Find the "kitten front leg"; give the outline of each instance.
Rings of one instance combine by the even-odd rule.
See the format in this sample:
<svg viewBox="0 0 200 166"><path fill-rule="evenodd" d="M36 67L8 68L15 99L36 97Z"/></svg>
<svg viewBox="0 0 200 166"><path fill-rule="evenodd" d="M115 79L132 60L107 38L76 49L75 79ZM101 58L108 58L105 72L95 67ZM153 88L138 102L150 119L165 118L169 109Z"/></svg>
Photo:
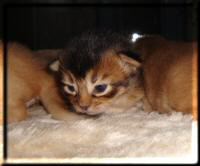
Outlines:
<svg viewBox="0 0 200 166"><path fill-rule="evenodd" d="M171 115L172 110L167 104L163 103L163 102L156 105L152 105L146 96L145 98L144 96L143 101L144 107L144 111L149 112L154 112L154 111L162 114L163 113L167 113L165 114Z"/></svg>
<svg viewBox="0 0 200 166"><path fill-rule="evenodd" d="M40 96L40 98L43 104L46 109L52 116L52 118L59 120L67 121L80 120L84 118L86 116L80 115L78 115L78 114L74 112L70 112L69 110L69 106L66 105L61 97L58 92L57 88L55 87L50 87L42 90L42 92Z"/></svg>
<svg viewBox="0 0 200 166"><path fill-rule="evenodd" d="M148 112L152 112L156 110L153 110L153 109L147 98L148 97L143 97L142 101L143 100L144 111Z"/></svg>

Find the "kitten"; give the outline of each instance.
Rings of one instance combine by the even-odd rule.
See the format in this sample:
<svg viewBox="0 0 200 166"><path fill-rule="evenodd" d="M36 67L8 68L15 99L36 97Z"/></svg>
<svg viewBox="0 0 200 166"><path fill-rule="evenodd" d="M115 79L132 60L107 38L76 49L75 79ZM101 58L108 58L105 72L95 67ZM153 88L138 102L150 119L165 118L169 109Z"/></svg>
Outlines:
<svg viewBox="0 0 200 166"><path fill-rule="evenodd" d="M194 119L197 119L197 43L193 42L183 42L171 41L166 39L159 36L146 36L138 39L134 45L134 50L142 56L143 71L144 81L145 94L147 97L146 104L150 104L149 105L147 110L152 110L162 112L170 112L173 110L185 113L189 113L193 114Z"/></svg>
<svg viewBox="0 0 200 166"><path fill-rule="evenodd" d="M76 119L80 117L69 111L70 108L65 104L59 94L54 77L48 73L45 69L47 67L44 62L44 58L42 61L39 61L39 55L35 55L33 51L22 45L17 43L8 43L7 46L7 54L8 68L7 72L8 80L7 78L8 86L8 107L7 115L9 123L16 122L23 120L27 118L28 114L26 106L26 103L33 98L39 97L39 98L43 105L49 113L51 113L53 118L61 120L67 120Z"/></svg>
<svg viewBox="0 0 200 166"><path fill-rule="evenodd" d="M102 33L90 32L86 32L79 36L74 38L67 46L58 60L51 64L51 69L55 71L61 93L65 101L69 101L69 102L76 112L92 115L96 115L104 113L121 112L133 107L143 96L143 90L141 82L140 69L141 64L140 64L138 55L132 52L132 44L130 39L118 34L107 32Z"/></svg>

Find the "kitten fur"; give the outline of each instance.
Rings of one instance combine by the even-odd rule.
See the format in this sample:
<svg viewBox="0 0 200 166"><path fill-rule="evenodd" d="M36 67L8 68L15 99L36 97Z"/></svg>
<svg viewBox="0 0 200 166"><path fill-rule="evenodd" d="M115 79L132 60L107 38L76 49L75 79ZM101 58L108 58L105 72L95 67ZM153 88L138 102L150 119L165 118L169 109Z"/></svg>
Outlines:
<svg viewBox="0 0 200 166"><path fill-rule="evenodd" d="M34 59L35 59L40 62L41 65L46 67L47 71L49 68L48 69L49 63L50 65L53 61L57 60L62 51L62 49L43 49L41 50L35 50L34 53Z"/></svg>
<svg viewBox="0 0 200 166"><path fill-rule="evenodd" d="M158 111L164 113L168 113L172 111L172 110L185 113L189 113L193 114L194 119L197 119L197 42L189 42L171 41L159 36L145 36L138 39L134 45L134 50L142 56L143 71L145 94L147 96L146 105L148 110Z"/></svg>
<svg viewBox="0 0 200 166"><path fill-rule="evenodd" d="M113 50L116 54L125 54L130 57L136 59L134 60L140 61L139 59L139 55L134 52L133 53L131 39L124 35L119 34L107 31L100 32L98 31L89 31L84 33L79 36L73 38L68 44L64 52L61 60L64 68L66 68L70 70L73 74L74 75L81 78L85 77L86 73L100 62L102 58L105 54L104 53L109 50Z"/></svg>
<svg viewBox="0 0 200 166"><path fill-rule="evenodd" d="M68 44L61 54L57 63L58 67L53 69L58 71L56 74L61 93L65 101L69 101L75 111L91 115L95 115L103 113L108 113L124 111L130 108L143 97L143 92L141 84L140 61L138 54L132 51L132 46L131 39L119 34L108 32L86 32L81 35L76 37L68 43ZM105 91L99 93L97 86L106 86Z"/></svg>
<svg viewBox="0 0 200 166"><path fill-rule="evenodd" d="M7 80L8 84L8 102L7 111L8 123L17 122L26 119L28 115L26 104L29 100L33 99L38 97L41 102L46 109L52 116L53 118L61 120L65 120L76 119L78 116L68 111L69 109L65 104L60 96L56 85L55 80L52 75L48 74L45 69L46 67L44 61L38 61L39 56L35 55L33 51L22 45L18 43L7 43L7 54L8 68L7 72L8 78Z"/></svg>

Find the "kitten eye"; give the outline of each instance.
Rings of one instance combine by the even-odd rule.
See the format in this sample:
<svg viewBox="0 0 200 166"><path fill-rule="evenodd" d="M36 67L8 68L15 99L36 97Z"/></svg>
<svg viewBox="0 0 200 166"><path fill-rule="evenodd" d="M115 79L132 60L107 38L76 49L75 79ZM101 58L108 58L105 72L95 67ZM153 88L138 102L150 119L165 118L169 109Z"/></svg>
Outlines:
<svg viewBox="0 0 200 166"><path fill-rule="evenodd" d="M68 93L74 95L76 94L75 87L72 85L67 84L64 86L64 90Z"/></svg>
<svg viewBox="0 0 200 166"><path fill-rule="evenodd" d="M72 92L76 91L75 90L74 86L70 85L67 85L68 89Z"/></svg>
<svg viewBox="0 0 200 166"><path fill-rule="evenodd" d="M95 86L95 90L97 93L101 93L105 91L107 87L107 85L105 84L100 84L102 85L97 85Z"/></svg>

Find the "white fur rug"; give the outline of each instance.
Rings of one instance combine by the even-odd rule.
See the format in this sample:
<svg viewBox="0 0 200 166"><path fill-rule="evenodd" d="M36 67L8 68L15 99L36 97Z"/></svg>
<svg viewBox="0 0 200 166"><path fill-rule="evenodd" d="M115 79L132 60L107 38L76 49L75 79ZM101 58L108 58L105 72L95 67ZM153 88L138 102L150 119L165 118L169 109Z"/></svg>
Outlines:
<svg viewBox="0 0 200 166"><path fill-rule="evenodd" d="M177 159L181 159L180 162L190 162L190 160L194 161L191 157L193 151L192 148L192 119L190 115L184 115L181 113L174 112L172 115L160 114L156 112L147 113L142 111L142 104L138 103L137 107L126 112L109 115L103 115L96 119L90 118L72 122L66 122L54 120L50 118L51 116L44 111L42 107L36 106L30 109L30 118L25 121L8 126L8 153L9 161L23 161L27 162L34 161L29 159L37 159L36 162L43 161L48 158L48 162L60 159L59 162L97 162L145 162L144 158L153 157L154 161L161 158L160 162L170 158Z"/></svg>

